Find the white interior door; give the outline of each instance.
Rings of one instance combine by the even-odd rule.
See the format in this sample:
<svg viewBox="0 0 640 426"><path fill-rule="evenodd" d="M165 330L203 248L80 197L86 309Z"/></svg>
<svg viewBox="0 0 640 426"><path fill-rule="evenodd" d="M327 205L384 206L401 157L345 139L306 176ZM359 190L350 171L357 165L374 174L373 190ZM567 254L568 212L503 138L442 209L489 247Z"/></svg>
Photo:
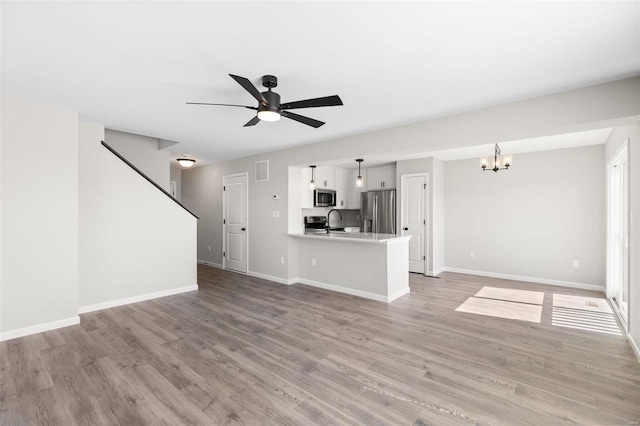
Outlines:
<svg viewBox="0 0 640 426"><path fill-rule="evenodd" d="M223 264L224 268L243 273L247 272L248 241L247 232L248 213L247 208L248 201L247 192L248 183L246 174L243 175L224 177L223 182L223 208L224 212L223 219L224 250L223 255Z"/></svg>
<svg viewBox="0 0 640 426"><path fill-rule="evenodd" d="M422 174L423 175L401 176L402 205L402 235L410 235L411 237L409 244L409 272L425 273L425 226L426 222L425 213L426 187L426 175Z"/></svg>
<svg viewBox="0 0 640 426"><path fill-rule="evenodd" d="M629 221L628 214L629 206L628 202L629 189L628 182L629 176L626 143L608 164L608 248L607 271L607 294L625 328L628 323L629 279Z"/></svg>

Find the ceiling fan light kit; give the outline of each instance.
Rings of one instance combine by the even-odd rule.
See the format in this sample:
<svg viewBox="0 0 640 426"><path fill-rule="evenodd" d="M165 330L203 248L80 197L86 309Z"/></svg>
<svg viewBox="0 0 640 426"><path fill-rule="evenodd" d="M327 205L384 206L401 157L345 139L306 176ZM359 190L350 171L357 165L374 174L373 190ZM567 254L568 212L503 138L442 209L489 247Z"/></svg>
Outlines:
<svg viewBox="0 0 640 426"><path fill-rule="evenodd" d="M261 110L263 111L258 111L257 116L260 120L270 122L274 122L280 120L281 117L279 113L275 111L267 110Z"/></svg>
<svg viewBox="0 0 640 426"><path fill-rule="evenodd" d="M262 85L268 89L261 93L247 78L231 74L228 74L258 101L258 107L242 105L213 103L191 102L187 102L187 104L194 105L207 105L224 106L241 107L258 111L257 115L245 124L244 127L254 126L261 121L273 122L277 121L282 117L288 118L315 128L318 128L325 124L324 122L290 112L289 110L294 109L333 106L338 106L343 105L342 101L338 95L329 96L286 103L281 103L279 94L271 90L278 86L277 77L270 75L264 75L262 78Z"/></svg>

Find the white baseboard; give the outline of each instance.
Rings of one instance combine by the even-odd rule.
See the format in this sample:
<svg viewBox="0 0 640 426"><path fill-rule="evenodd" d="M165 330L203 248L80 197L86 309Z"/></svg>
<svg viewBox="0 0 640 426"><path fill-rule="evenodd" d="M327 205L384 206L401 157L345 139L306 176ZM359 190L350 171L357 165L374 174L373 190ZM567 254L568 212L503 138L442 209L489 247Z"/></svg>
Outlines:
<svg viewBox="0 0 640 426"><path fill-rule="evenodd" d="M640 349L629 333L627 333L627 338L639 362L640 362Z"/></svg>
<svg viewBox="0 0 640 426"><path fill-rule="evenodd" d="M394 293L387 297L387 303L389 303L393 301L406 294L410 293L410 289L411 288L407 287L403 289L395 293Z"/></svg>
<svg viewBox="0 0 640 426"><path fill-rule="evenodd" d="M79 314L83 314L124 305L159 298L178 294L186 292L198 290L198 286L196 283L195 285L187 286L166 290L129 297L105 302L79 307L78 310Z"/></svg>
<svg viewBox="0 0 640 426"><path fill-rule="evenodd" d="M224 269L223 268L222 264L219 264L203 260L198 259L197 262L198 264L202 264L220 269Z"/></svg>
<svg viewBox="0 0 640 426"><path fill-rule="evenodd" d="M287 279L273 276L256 272L252 271L247 271L247 275L275 282L280 284L289 285L295 284L297 281L298 283L297 279Z"/></svg>
<svg viewBox="0 0 640 426"><path fill-rule="evenodd" d="M39 333L69 326L80 324L80 317L76 315L76 316L69 318L45 323L13 330L0 333L0 341L4 341Z"/></svg>
<svg viewBox="0 0 640 426"><path fill-rule="evenodd" d="M356 296L372 300L388 303L407 293L410 291L409 287L393 294L389 296L386 296L368 292L335 285L302 278L298 278L296 281L302 284L333 291Z"/></svg>
<svg viewBox="0 0 640 426"><path fill-rule="evenodd" d="M443 271L473 275L488 277L505 279L543 284L573 288L605 292L605 287L596 285L572 282L548 279L522 276L482 271L470 270L459 268L445 267Z"/></svg>
<svg viewBox="0 0 640 426"><path fill-rule="evenodd" d="M436 276L443 272L445 272L446 267L441 267L443 268L440 268L434 271L433 272L431 275Z"/></svg>

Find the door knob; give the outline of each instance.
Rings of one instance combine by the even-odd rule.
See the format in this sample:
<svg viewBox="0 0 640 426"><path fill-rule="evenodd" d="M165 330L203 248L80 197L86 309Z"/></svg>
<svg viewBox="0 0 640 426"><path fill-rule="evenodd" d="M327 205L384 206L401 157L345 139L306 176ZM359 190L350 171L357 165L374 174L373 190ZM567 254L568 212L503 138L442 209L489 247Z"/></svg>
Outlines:
<svg viewBox="0 0 640 426"><path fill-rule="evenodd" d="M243 228L240 229L243 231L245 231L247 229L243 227Z"/></svg>
<svg viewBox="0 0 640 426"><path fill-rule="evenodd" d="M407 231L410 229L407 227L402 228L406 231Z"/></svg>

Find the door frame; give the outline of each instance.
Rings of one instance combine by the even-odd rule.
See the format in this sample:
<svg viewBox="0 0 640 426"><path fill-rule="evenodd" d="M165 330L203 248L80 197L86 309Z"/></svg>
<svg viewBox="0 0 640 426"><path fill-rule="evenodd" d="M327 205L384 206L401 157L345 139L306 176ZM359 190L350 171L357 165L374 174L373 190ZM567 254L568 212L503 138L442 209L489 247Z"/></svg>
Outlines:
<svg viewBox="0 0 640 426"><path fill-rule="evenodd" d="M612 262L613 252L611 231L612 211L611 176L611 169L614 164L619 162L626 157L627 167L627 174L629 165L629 157L628 152L629 138L626 138L621 145L606 163L606 185L607 197L606 214L607 214L606 225L606 296L618 318L622 324L625 331L628 331L629 309L629 300L627 300L627 309L626 316L622 315L616 303L612 300L613 294L613 267ZM630 252L629 245L626 249L626 255L628 260L626 268L627 282L621 284L626 286L627 299L630 293ZM627 238L629 238L630 226L630 220L629 211L627 210L626 219ZM627 192L620 191L626 199L627 208L629 207L630 195L628 189ZM631 177L627 175L628 180Z"/></svg>
<svg viewBox="0 0 640 426"><path fill-rule="evenodd" d="M429 243L430 239L429 226L430 222L429 205L430 184L429 179L429 172L420 172L418 173L408 173L400 175L400 201L399 205L400 215L400 230L403 231L404 225L404 195L405 179L411 177L418 177L425 176L425 185L426 183L424 202L424 236L425 236L423 244L424 268L423 275L428 275L429 271Z"/></svg>
<svg viewBox="0 0 640 426"><path fill-rule="evenodd" d="M224 193L225 181L228 179L240 177L244 177L246 181L246 197L245 201L246 205L246 242L245 246L246 248L247 270L244 274L248 274L249 270L249 234L250 230L249 225L249 176L248 172L242 172L227 175L223 175L222 182L223 189L222 206L222 247L223 251L222 262L222 269L227 271L226 264L226 243L226 236L225 231L226 225L225 221L226 203L226 198ZM243 272L233 271L232 272L241 273Z"/></svg>

